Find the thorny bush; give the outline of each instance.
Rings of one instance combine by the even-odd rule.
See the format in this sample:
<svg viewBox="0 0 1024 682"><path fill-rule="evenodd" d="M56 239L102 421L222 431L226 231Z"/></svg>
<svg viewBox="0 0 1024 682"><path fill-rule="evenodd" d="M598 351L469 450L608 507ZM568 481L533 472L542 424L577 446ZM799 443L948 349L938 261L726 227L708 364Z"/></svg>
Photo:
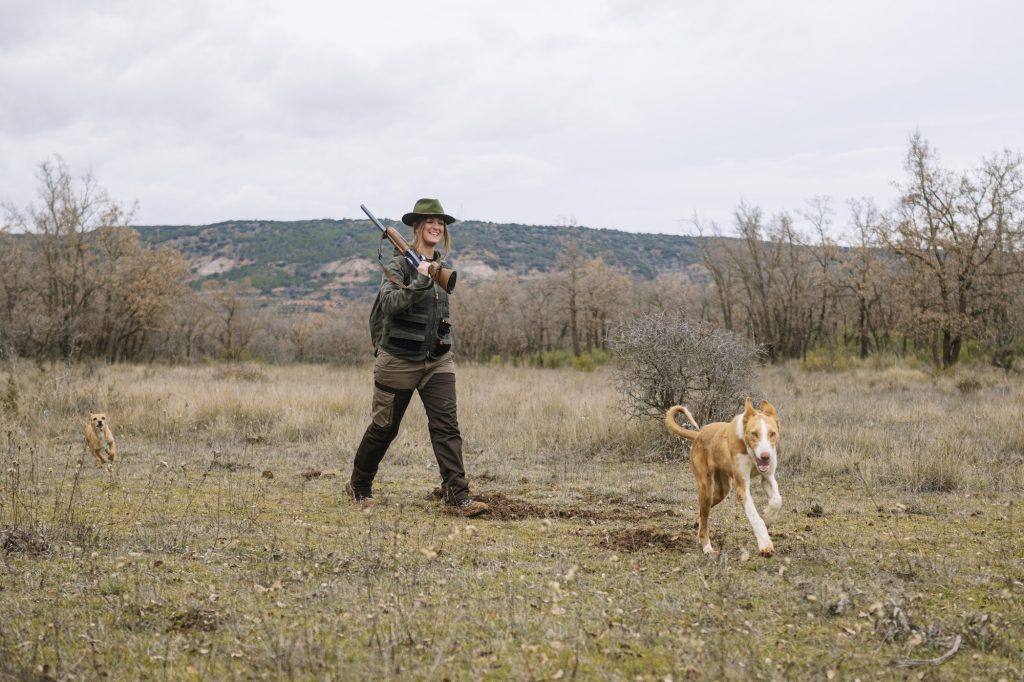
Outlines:
<svg viewBox="0 0 1024 682"><path fill-rule="evenodd" d="M756 349L736 335L703 322L687 319L684 315L659 312L641 316L616 327L611 336L611 345L616 357L616 380L623 410L631 417L662 417L669 407L679 404L686 405L699 423L727 420L736 414L745 397L759 398L752 385L759 355Z"/></svg>

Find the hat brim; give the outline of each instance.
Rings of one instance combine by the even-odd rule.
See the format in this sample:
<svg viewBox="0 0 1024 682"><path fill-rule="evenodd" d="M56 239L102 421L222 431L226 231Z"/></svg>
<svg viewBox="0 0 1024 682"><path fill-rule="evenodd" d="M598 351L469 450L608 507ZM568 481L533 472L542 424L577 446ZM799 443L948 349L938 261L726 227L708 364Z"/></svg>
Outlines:
<svg viewBox="0 0 1024 682"><path fill-rule="evenodd" d="M445 214L432 213L428 214L411 212L403 215L402 220L403 223L409 226L413 226L416 220L431 217L441 217L444 221L446 225L450 225L456 221L455 217Z"/></svg>

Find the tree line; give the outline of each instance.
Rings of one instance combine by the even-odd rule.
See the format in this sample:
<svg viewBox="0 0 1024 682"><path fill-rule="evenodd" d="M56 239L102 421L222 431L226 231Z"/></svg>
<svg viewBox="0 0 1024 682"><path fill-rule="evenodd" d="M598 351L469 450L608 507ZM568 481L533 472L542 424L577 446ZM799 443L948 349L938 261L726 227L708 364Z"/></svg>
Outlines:
<svg viewBox="0 0 1024 682"><path fill-rule="evenodd" d="M457 304L463 328L462 349L478 360L495 355L523 356L553 348L573 348L575 353L605 346L610 329L652 312L666 311L720 327L749 339L770 363L813 356L827 363L852 355L862 358L880 354L923 357L938 368L957 365L968 347L978 356L1008 371L1024 346L1024 185L1021 155L1008 152L992 155L970 171L958 172L941 167L935 150L917 133L910 138L896 205L883 209L867 198L848 203L848 224L841 237L835 236L836 211L828 198L816 198L801 210L767 217L760 208L742 203L734 210L732 230L694 220L701 246L701 267L648 281L630 281L598 259L580 263L569 225L560 272L528 277L510 275L477 285L472 293L464 292Z"/></svg>
<svg viewBox="0 0 1024 682"><path fill-rule="evenodd" d="M602 260L583 254L575 225L564 224L559 270L530 274L501 273L484 280L461 279L451 300L460 358L478 361L534 359L542 365L545 354L560 352L578 355L608 348L614 329L641 316L660 312L714 325L747 339L771 362L885 354L922 356L937 367L952 367L968 352L1010 370L1024 343L1024 184L1021 155L1005 152L983 159L976 168L961 172L942 167L934 150L918 133L910 138L896 204L884 208L865 198L846 206L846 227L838 237L836 209L827 198L816 198L801 210L767 217L759 207L740 203L728 228L694 219L701 249L700 262L680 272L663 273L651 280L631 278ZM210 358L233 359L259 358L273 362L359 362L369 357L368 302L354 301L319 311L289 303L266 303L243 284L208 283L197 289L188 287L188 262L177 250L144 246L130 225L133 212L116 203L88 176L76 180L60 158L40 164L38 203L25 209L5 205L5 223L0 232L0 355L70 362L78 360L195 362Z"/></svg>
<svg viewBox="0 0 1024 682"><path fill-rule="evenodd" d="M796 216L808 229L798 230L794 216L783 214L767 219L758 208L741 205L735 212L736 240L705 240L702 262L714 281L715 306L709 318L728 329L743 333L764 349L769 361L806 357L813 349L852 351L862 358L874 353L925 354L936 367L949 367L959 362L968 343L995 365L1009 369L1021 348L1024 329L1024 185L1021 155L1004 152L985 159L973 170L957 172L942 168L933 149L918 133L911 138L905 161L905 179L896 185L900 195L895 205L884 210L868 199L849 202L849 227L842 241L831 237L832 207L820 198Z"/></svg>
<svg viewBox="0 0 1024 682"><path fill-rule="evenodd" d="M262 358L273 361L351 361L364 352L354 328L364 326L361 306L353 304L327 314L261 306L243 285L211 283L196 291L186 285L190 267L181 252L168 248L152 249L141 242L138 233L130 227L133 211L117 203L88 175L75 179L62 159L44 161L37 171L38 201L27 208L4 205L4 223L0 231L0 358L27 357L42 362L75 362L80 360L193 362L211 358L229 359Z"/></svg>

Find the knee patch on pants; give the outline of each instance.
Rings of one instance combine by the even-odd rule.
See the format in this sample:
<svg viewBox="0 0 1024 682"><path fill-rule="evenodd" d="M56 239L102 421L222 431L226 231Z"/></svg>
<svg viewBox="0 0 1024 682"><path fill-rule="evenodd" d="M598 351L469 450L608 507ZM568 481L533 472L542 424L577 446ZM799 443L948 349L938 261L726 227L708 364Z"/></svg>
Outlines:
<svg viewBox="0 0 1024 682"><path fill-rule="evenodd" d="M411 398L412 390L394 388L375 382L372 409L372 420L374 425L384 429L390 429L395 426L396 414L400 417Z"/></svg>

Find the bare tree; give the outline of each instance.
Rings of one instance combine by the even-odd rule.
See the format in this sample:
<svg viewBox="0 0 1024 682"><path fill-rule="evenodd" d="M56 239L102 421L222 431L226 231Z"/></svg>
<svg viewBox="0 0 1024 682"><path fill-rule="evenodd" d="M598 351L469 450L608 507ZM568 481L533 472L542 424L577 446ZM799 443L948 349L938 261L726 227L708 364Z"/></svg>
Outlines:
<svg viewBox="0 0 1024 682"><path fill-rule="evenodd" d="M600 257L586 263L580 268L576 286L577 292L577 312L586 349L605 348L609 328L625 318L625 312L632 300L632 279L615 271Z"/></svg>
<svg viewBox="0 0 1024 682"><path fill-rule="evenodd" d="M877 238L879 228L885 219L871 200L853 200L849 203L852 226L852 230L846 237L847 248L842 252L839 279L840 290L849 297L855 322L853 335L857 345L859 358L865 359L871 351L880 352L890 347L894 329L898 322L903 298L899 293L897 262L890 252L883 251Z"/></svg>
<svg viewBox="0 0 1024 682"><path fill-rule="evenodd" d="M836 340L836 325L838 298L838 265L840 261L840 250L837 243L830 233L832 211L830 198L818 196L809 201L806 208L797 213L812 225L815 242L803 241L801 243L814 265L810 283L812 292L817 291L816 317L807 317L810 327L803 334L804 341L802 355L806 353L808 347L813 344L818 345L826 344L830 347L834 347Z"/></svg>
<svg viewBox="0 0 1024 682"><path fill-rule="evenodd" d="M244 286L237 283L208 282L203 291L207 298L210 311L216 325L221 357L232 360L243 359L247 353L249 345L256 333L258 322L251 302L246 295Z"/></svg>
<svg viewBox="0 0 1024 682"><path fill-rule="evenodd" d="M129 227L133 213L112 200L89 174L76 180L60 157L42 163L38 169L39 202L23 210L6 206L8 228L3 235L2 273L0 277L0 311L6 319L1 335L20 353L41 359L70 361L80 354L117 360L136 356L146 344L150 334L165 330L173 299L183 291L182 279L187 270L183 256L170 250L154 251L141 245L137 233ZM10 226L23 234L8 234Z"/></svg>
<svg viewBox="0 0 1024 682"><path fill-rule="evenodd" d="M914 324L932 333L933 361L942 368L957 364L965 338L980 334L1002 305L1008 286L1018 286L1023 270L1021 258L1024 229L1022 205L1024 194L1020 155L1005 152L983 161L980 167L969 173L956 173L939 167L935 152L918 133L911 137L905 164L908 179L899 187L901 195L896 215L878 230L881 241L904 261L907 265L905 284L913 296Z"/></svg>
<svg viewBox="0 0 1024 682"><path fill-rule="evenodd" d="M558 278L549 272L537 275L520 278L517 290L516 302L518 323L523 335L523 343L522 352L526 355L545 352L552 349L557 339L557 332L560 325L558 310L562 307L559 298L564 295Z"/></svg>
<svg viewBox="0 0 1024 682"><path fill-rule="evenodd" d="M716 223L704 224L695 216L692 221L700 238L701 262L714 283L721 323L726 330L735 331L734 320L734 311L737 306L736 302L738 286L736 281L738 273L730 265L732 261L730 253L734 246L727 241Z"/></svg>
<svg viewBox="0 0 1024 682"><path fill-rule="evenodd" d="M189 265L181 253L170 249L151 250L141 245L138 233L126 227L104 227L95 231L96 266L105 273L103 285L95 302L95 312L90 315L85 344L89 355L105 358L112 362L138 356L151 335L170 331L175 301L192 294L183 283Z"/></svg>
<svg viewBox="0 0 1024 682"><path fill-rule="evenodd" d="M38 235L33 241L39 277L35 290L41 304L45 325L37 330L39 353L52 358L62 357L69 361L83 341L88 308L103 284L103 271L96 266L96 255L90 244L90 233L101 227L123 225L127 214L98 187L91 175L86 175L76 182L63 160L59 156L53 161L44 161L38 171L40 204L30 207L27 221L22 224L24 231Z"/></svg>
<svg viewBox="0 0 1024 682"><path fill-rule="evenodd" d="M784 212L765 224L761 209L741 203L734 213L739 240L722 240L706 252L714 280L730 288L728 296L743 313L743 323L752 340L763 348L768 359L773 362L786 358L803 357L816 333L818 301L815 295L815 259L797 233L792 218ZM735 321L735 314L730 311L730 317Z"/></svg>
<svg viewBox="0 0 1024 682"><path fill-rule="evenodd" d="M5 224L0 229L0 357L26 349L28 339L32 336L29 324L31 320L30 307L33 283L32 269L28 256L26 239L10 234L9 224Z"/></svg>
<svg viewBox="0 0 1024 682"><path fill-rule="evenodd" d="M562 265L566 272L567 294L566 300L572 343L573 354L578 357L581 353L579 333L578 306L577 302L580 259L578 251L578 231L575 218L561 220L562 227L567 231L563 241Z"/></svg>

